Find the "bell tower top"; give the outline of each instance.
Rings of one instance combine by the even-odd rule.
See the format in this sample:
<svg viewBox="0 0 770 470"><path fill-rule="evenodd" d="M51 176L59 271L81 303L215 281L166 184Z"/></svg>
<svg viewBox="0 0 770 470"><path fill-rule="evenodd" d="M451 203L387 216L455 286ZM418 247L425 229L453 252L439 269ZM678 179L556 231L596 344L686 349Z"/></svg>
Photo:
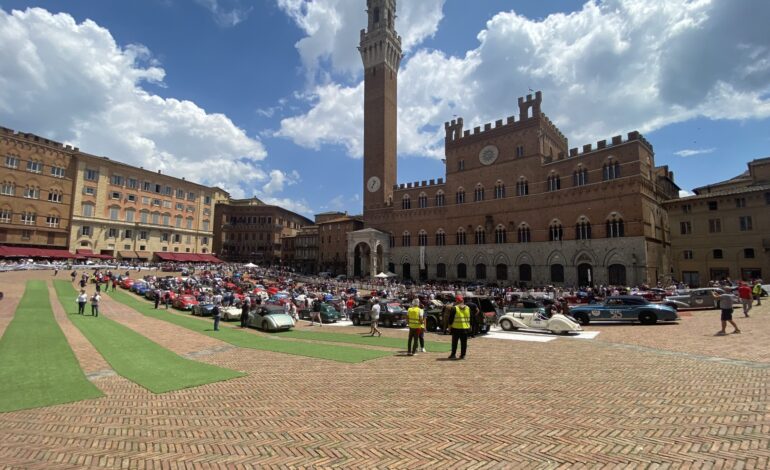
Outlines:
<svg viewBox="0 0 770 470"><path fill-rule="evenodd" d="M394 71L398 71L402 57L401 38L396 32L395 28L396 10L396 0L367 0L368 28L360 31L360 44L358 48L361 54L365 70L383 63Z"/></svg>

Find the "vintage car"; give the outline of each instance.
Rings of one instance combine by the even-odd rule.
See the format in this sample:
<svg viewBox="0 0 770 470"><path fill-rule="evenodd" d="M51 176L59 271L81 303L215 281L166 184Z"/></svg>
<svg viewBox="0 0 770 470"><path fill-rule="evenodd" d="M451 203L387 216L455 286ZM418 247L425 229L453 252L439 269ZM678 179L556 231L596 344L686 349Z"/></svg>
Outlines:
<svg viewBox="0 0 770 470"><path fill-rule="evenodd" d="M264 331L279 331L291 329L294 325L294 321L292 317L284 312L282 307L270 305L262 305L251 311L248 316L247 325L259 328Z"/></svg>
<svg viewBox="0 0 770 470"><path fill-rule="evenodd" d="M320 308L321 319L323 323L334 323L342 319L342 317L339 311L331 304L323 302L325 303L321 303ZM303 319L310 320L312 317L312 306L310 309L306 308L301 309L298 313L300 318ZM284 307L280 306L282 312Z"/></svg>
<svg viewBox="0 0 770 470"><path fill-rule="evenodd" d="M545 308L538 308L533 312L507 311L499 320L499 324L502 329L506 331L511 331L521 329L526 329L545 330L555 334L568 334L572 332L579 332L583 330L580 325L570 317L560 314L554 314L549 317L546 313Z"/></svg>
<svg viewBox="0 0 770 470"><path fill-rule="evenodd" d="M198 302L194 296L190 295L180 295L175 298L172 304L173 307L180 310L192 310L194 306L198 305Z"/></svg>
<svg viewBox="0 0 770 470"><path fill-rule="evenodd" d="M220 316L222 320L226 321L239 320L241 316L242 312L242 308L234 306L220 306Z"/></svg>
<svg viewBox="0 0 770 470"><path fill-rule="evenodd" d="M387 327L398 326L403 327L407 325L407 311L403 309L398 301L380 301L381 310L378 323ZM367 304L354 308L350 315L352 321L354 325L368 324L371 323L370 313L372 306Z"/></svg>
<svg viewBox="0 0 770 470"><path fill-rule="evenodd" d="M478 324L478 332L483 334L488 333L492 325L497 323L498 319L502 313L502 309L498 306L493 298L485 296L474 296L470 295L465 297L465 302L470 306L475 304L478 309L475 320ZM442 307L439 307L440 302L431 304L425 311L426 323L426 331L435 331L440 328L444 332L448 325L445 325L445 321L444 314L453 304L455 298L451 296L451 300ZM472 325L474 324L472 318Z"/></svg>
<svg viewBox="0 0 770 470"><path fill-rule="evenodd" d="M135 280L131 278L127 277L123 278L120 284L121 288L126 289L128 289L134 284Z"/></svg>
<svg viewBox="0 0 770 470"><path fill-rule="evenodd" d="M680 308L718 308L718 296L726 292L720 288L700 288L693 289L683 294L666 297L663 304L675 304ZM740 300L737 296L733 296L733 301L739 304Z"/></svg>
<svg viewBox="0 0 770 470"><path fill-rule="evenodd" d="M214 303L199 303L192 307L191 314L198 316L213 316Z"/></svg>
<svg viewBox="0 0 770 470"><path fill-rule="evenodd" d="M613 296L606 299L603 303L586 305L570 308L570 315L582 325L587 325L591 322L602 321L637 321L645 325L650 325L660 321L676 321L680 319L674 308L661 304L651 303L642 297L636 296Z"/></svg>

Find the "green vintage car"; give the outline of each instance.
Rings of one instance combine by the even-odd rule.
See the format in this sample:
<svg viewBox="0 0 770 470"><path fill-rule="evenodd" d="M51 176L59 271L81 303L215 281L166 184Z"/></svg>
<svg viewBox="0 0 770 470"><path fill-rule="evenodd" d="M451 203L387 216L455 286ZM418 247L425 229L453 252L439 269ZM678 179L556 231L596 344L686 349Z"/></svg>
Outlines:
<svg viewBox="0 0 770 470"><path fill-rule="evenodd" d="M321 303L320 307L321 319L323 323L334 323L342 319L341 315L332 304L326 303ZM313 312L312 308L309 309L303 309L299 311L299 315L301 319L311 320Z"/></svg>

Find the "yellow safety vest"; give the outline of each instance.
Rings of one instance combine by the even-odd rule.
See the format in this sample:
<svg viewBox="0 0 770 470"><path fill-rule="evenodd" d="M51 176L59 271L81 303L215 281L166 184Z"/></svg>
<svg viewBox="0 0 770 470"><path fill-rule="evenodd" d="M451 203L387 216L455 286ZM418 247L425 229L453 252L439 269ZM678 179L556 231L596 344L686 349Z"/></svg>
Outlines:
<svg viewBox="0 0 770 470"><path fill-rule="evenodd" d="M451 324L452 329L470 329L470 308L466 305L463 307L455 306L455 312L454 319L452 325Z"/></svg>
<svg viewBox="0 0 770 470"><path fill-rule="evenodd" d="M409 328L422 328L422 323L420 317L421 310L419 307L413 306L408 309L408 324Z"/></svg>
<svg viewBox="0 0 770 470"><path fill-rule="evenodd" d="M753 288L752 292L753 294L758 296L761 295L762 290L762 286L760 284L756 284Z"/></svg>

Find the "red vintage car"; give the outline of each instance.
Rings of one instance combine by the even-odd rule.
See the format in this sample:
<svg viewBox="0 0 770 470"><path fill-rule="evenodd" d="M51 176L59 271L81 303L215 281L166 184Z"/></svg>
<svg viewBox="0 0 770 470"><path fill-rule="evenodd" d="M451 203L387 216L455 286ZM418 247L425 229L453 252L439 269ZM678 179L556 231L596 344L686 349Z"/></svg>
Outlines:
<svg viewBox="0 0 770 470"><path fill-rule="evenodd" d="M130 278L124 278L121 282L120 284L121 288L126 289L130 289L130 287L135 283L134 279Z"/></svg>
<svg viewBox="0 0 770 470"><path fill-rule="evenodd" d="M176 297L173 302L173 307L180 310L192 310L193 307L199 303L194 296L190 295L182 295Z"/></svg>

